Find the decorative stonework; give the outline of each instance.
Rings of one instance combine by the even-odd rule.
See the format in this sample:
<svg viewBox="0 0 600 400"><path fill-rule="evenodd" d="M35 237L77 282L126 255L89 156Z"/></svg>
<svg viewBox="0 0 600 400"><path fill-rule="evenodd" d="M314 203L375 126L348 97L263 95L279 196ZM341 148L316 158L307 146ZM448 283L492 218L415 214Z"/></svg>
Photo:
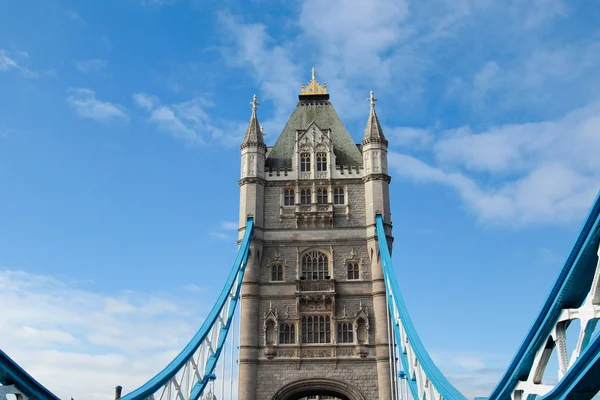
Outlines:
<svg viewBox="0 0 600 400"><path fill-rule="evenodd" d="M297 292L335 292L335 281L331 280L311 281L300 280L296 281L297 285Z"/></svg>
<svg viewBox="0 0 600 400"><path fill-rule="evenodd" d="M329 312L333 310L333 305L331 301L323 300L304 300L300 299L300 312Z"/></svg>
<svg viewBox="0 0 600 400"><path fill-rule="evenodd" d="M348 357L352 357L356 356L356 352L355 347L346 347L342 348L337 348L336 350L336 354L337 356Z"/></svg>
<svg viewBox="0 0 600 400"><path fill-rule="evenodd" d="M301 357L304 358L319 358L334 357L333 353L333 349L302 349L300 352Z"/></svg>
<svg viewBox="0 0 600 400"><path fill-rule="evenodd" d="M283 357L288 358L297 357L297 350L295 349L280 349L278 352L277 356L279 357Z"/></svg>

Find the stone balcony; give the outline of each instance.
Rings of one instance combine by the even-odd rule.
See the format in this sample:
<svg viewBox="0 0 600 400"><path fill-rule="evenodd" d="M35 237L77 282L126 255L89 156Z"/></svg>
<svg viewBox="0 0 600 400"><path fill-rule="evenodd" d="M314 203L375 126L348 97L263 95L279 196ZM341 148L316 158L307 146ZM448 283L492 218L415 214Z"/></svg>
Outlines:
<svg viewBox="0 0 600 400"><path fill-rule="evenodd" d="M308 294L313 293L319 294L320 293L331 292L335 293L335 280L331 279L324 280L296 280L296 291L300 293Z"/></svg>
<svg viewBox="0 0 600 400"><path fill-rule="evenodd" d="M297 204L295 207L296 227L333 227L334 208L332 203L327 203L321 204L313 203L311 204Z"/></svg>
<svg viewBox="0 0 600 400"><path fill-rule="evenodd" d="M331 279L324 280L296 280L296 296L298 309L302 312L327 311L331 312L331 311L335 310L335 298L336 294L335 289L335 280Z"/></svg>

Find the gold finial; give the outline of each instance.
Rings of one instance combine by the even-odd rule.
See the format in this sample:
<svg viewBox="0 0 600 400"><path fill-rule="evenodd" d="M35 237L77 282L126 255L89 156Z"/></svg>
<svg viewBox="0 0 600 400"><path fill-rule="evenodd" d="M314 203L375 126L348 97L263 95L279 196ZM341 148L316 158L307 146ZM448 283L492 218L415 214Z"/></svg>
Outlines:
<svg viewBox="0 0 600 400"><path fill-rule="evenodd" d="M248 104L251 104L252 106L253 111L256 111L257 106L260 105L260 102L257 101L257 95L254 95L253 97L253 101Z"/></svg>
<svg viewBox="0 0 600 400"><path fill-rule="evenodd" d="M314 66L311 71L312 77L311 81L305 86L302 83L302 88L301 95L312 95L327 94L326 83L323 86L315 79L316 73Z"/></svg>
<svg viewBox="0 0 600 400"><path fill-rule="evenodd" d="M366 99L366 100L370 102L371 107L374 107L375 105L375 103L378 99L374 97L374 92L372 91L370 91L370 97Z"/></svg>

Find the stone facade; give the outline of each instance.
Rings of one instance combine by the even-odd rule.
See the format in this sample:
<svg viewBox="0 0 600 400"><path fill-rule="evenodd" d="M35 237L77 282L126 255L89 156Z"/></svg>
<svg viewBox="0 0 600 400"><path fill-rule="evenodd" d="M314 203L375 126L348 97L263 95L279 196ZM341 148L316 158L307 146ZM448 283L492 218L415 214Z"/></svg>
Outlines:
<svg viewBox="0 0 600 400"><path fill-rule="evenodd" d="M275 146L267 150L256 114L256 98L253 104L253 113L242 147L242 175L240 181L240 239L248 216L255 217L255 229L242 291L241 318L239 400L293 399L296 393L305 395L337 393L340 398L373 400L391 398L384 285L375 236L375 212L382 213L391 233L387 167L387 143L382 133L371 131L379 126L373 104L361 152L351 139L329 101L329 94L301 94L299 104ZM355 165L341 165L338 160L344 160ZM269 161L269 154L280 158ZM284 169L268 167L282 165ZM368 163L368 174L363 166Z"/></svg>

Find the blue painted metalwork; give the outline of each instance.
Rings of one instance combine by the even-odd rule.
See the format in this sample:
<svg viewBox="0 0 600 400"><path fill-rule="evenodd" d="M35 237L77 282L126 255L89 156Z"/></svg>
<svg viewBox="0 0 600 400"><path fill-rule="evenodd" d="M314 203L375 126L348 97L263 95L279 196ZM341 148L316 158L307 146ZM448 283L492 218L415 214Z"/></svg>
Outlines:
<svg viewBox="0 0 600 400"><path fill-rule="evenodd" d="M0 349L0 383L6 386L11 385L15 385L16 388L32 400L59 400L59 398L52 393L32 377L6 354Z"/></svg>
<svg viewBox="0 0 600 400"><path fill-rule="evenodd" d="M465 396L460 393L446 378L435 364L422 343L415 329L403 300L399 286L396 279L388 246L382 216L376 215L376 230L383 271L389 298L388 304L391 315L399 314L399 318L394 318L394 335L401 350L402 341L401 328L405 333L408 341L421 367L429 381L440 395L445 399L452 400L466 400ZM414 399L420 398L415 375L409 374L411 370L407 355L400 351L400 357L405 371L408 375L409 386ZM423 398L427 397L424 392Z"/></svg>
<svg viewBox="0 0 600 400"><path fill-rule="evenodd" d="M596 253L600 239L600 193L596 199L580 231L578 238L565 263L541 310L501 380L489 396L489 400L509 400L519 380L525 380L530 372L537 349L541 347L555 325L563 309L580 307L589 291L596 265ZM596 375L599 382L600 375ZM566 376L560 381L565 381Z"/></svg>
<svg viewBox="0 0 600 400"><path fill-rule="evenodd" d="M179 354L174 358L172 362L148 382L132 392L121 398L125 400L144 400L150 397L171 380L190 359L205 340L213 327L227 302L234 283L238 283L237 290L232 300L232 305L229 310L229 315L233 315L238 299L249 251L253 228L253 218L249 217L247 221L245 233L232 268L225 285L215 304L199 330ZM222 329L222 333L219 338L217 349L209 358L206 366L204 375L198 380L194 386L191 399L195 400L199 398L209 381L215 376L213 372L217 362L230 326L230 318L228 322Z"/></svg>
<svg viewBox="0 0 600 400"><path fill-rule="evenodd" d="M539 400L579 400L588 400L600 390L600 334L598 334L592 342L580 356L564 376L549 393L548 393Z"/></svg>

